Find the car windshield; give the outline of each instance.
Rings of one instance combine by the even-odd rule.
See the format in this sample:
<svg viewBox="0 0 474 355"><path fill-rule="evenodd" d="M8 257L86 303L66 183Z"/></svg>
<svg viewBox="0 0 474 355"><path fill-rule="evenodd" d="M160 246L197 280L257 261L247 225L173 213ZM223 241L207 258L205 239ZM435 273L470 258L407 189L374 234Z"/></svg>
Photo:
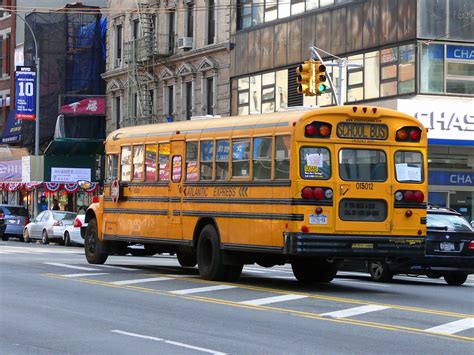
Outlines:
<svg viewBox="0 0 474 355"><path fill-rule="evenodd" d="M77 215L76 213L60 212L53 212L53 216L54 220L59 220L57 221L64 220L74 220L74 219Z"/></svg>
<svg viewBox="0 0 474 355"><path fill-rule="evenodd" d="M467 221L461 216L452 214L448 214L428 213L427 218L427 229L438 229L450 231L467 232L472 232L473 230Z"/></svg>
<svg viewBox="0 0 474 355"><path fill-rule="evenodd" d="M18 207L10 206L8 207L2 207L3 211L6 215L21 216L27 216L28 214L27 210L25 208L21 207Z"/></svg>

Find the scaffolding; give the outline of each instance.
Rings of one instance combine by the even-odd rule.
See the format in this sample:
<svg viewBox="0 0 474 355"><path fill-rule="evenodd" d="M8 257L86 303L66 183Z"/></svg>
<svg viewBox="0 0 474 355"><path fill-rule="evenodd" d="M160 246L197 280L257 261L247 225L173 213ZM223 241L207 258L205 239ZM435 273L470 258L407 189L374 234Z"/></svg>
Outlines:
<svg viewBox="0 0 474 355"><path fill-rule="evenodd" d="M128 79L128 114L123 123L124 126L128 126L157 123L159 118L154 110L154 91L158 85L158 81L153 69L155 64L166 63L166 58L172 54L174 49L174 38L172 35L158 34L157 28L158 20L154 10L159 6L159 2L151 0L152 1L137 1L137 8L140 31L138 38L130 40L124 44L124 59L127 67Z"/></svg>

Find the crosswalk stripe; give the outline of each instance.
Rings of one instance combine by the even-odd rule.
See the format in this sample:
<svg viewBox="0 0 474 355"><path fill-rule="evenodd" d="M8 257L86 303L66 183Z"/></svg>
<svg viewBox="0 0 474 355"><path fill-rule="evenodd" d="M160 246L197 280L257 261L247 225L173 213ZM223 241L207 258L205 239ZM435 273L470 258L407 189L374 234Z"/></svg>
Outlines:
<svg viewBox="0 0 474 355"><path fill-rule="evenodd" d="M391 307L384 306L378 305L368 305L364 306L356 307L353 308L337 311L320 314L322 316L334 318L343 318L367 313L386 309L391 308Z"/></svg>
<svg viewBox="0 0 474 355"><path fill-rule="evenodd" d="M68 278L83 277L92 276L105 275L109 275L109 273L78 273L74 274L66 274L60 275L60 276Z"/></svg>
<svg viewBox="0 0 474 355"><path fill-rule="evenodd" d="M473 328L474 328L474 318L464 318L466 319L462 319L430 328L425 330L427 332L447 334L453 334L466 330Z"/></svg>
<svg viewBox="0 0 474 355"><path fill-rule="evenodd" d="M191 294L196 293L213 291L237 288L237 286L225 285L218 285L214 286L204 287L187 289L172 291L169 292L171 293L181 295Z"/></svg>
<svg viewBox="0 0 474 355"><path fill-rule="evenodd" d="M130 280L126 280L110 282L110 284L117 285L126 285L133 284L150 282L161 281L170 280L174 278L162 277L156 277L154 278L138 279Z"/></svg>
<svg viewBox="0 0 474 355"><path fill-rule="evenodd" d="M88 271L100 271L100 269L73 265L66 264L60 263L45 262L44 264L61 267L73 269Z"/></svg>
<svg viewBox="0 0 474 355"><path fill-rule="evenodd" d="M286 301L300 299L307 298L308 296L301 295L289 294L290 295L285 295L269 297L265 298L251 300L247 301L239 302L241 304L258 306L261 305L269 304L273 303Z"/></svg>

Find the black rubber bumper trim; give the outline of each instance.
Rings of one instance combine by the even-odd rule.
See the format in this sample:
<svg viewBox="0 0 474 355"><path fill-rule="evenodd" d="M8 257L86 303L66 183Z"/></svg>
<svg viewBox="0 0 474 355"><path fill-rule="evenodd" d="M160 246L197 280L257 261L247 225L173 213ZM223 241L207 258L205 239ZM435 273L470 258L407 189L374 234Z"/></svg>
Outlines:
<svg viewBox="0 0 474 355"><path fill-rule="evenodd" d="M337 257L422 257L424 253L424 238L417 236L410 237L404 236L372 236L350 235L324 235L305 233L293 233L284 233L284 254L295 256L314 256Z"/></svg>

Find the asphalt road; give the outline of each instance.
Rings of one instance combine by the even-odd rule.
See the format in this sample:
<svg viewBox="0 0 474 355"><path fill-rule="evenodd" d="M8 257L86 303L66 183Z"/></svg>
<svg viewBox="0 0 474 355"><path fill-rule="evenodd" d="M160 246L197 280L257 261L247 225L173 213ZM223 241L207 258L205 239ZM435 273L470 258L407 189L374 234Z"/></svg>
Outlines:
<svg viewBox="0 0 474 355"><path fill-rule="evenodd" d="M340 273L333 283L304 288L294 278L289 265L267 269L255 265L246 266L238 283L220 283L201 280L196 268L181 268L173 256L139 257L110 257L104 266L88 265L80 248L10 242L0 242L0 353L8 354L249 354L474 354L474 275L461 287L447 286L443 280L420 277L397 276L391 284L372 283L366 274Z"/></svg>

